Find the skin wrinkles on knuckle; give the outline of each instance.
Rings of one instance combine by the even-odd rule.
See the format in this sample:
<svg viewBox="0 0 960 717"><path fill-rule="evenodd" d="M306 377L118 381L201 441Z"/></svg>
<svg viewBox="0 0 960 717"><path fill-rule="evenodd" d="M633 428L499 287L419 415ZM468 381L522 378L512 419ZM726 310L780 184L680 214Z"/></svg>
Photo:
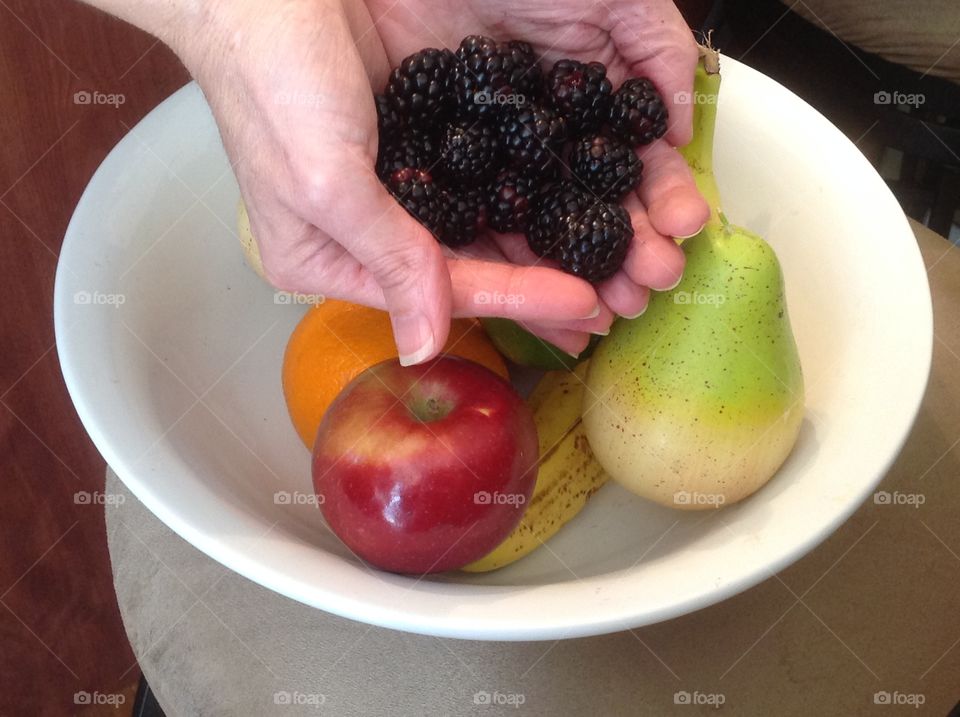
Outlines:
<svg viewBox="0 0 960 717"><path fill-rule="evenodd" d="M265 278L271 285L281 291L292 292L297 291L300 287L297 277L291 272L290 268L281 264L280 265L264 263L263 268Z"/></svg>
<svg viewBox="0 0 960 717"><path fill-rule="evenodd" d="M386 291L396 291L407 292L415 290L422 290L423 283L429 277L428 264L432 258L442 261L441 256L431 257L431 247L415 244L410 246L403 246L387 248L377 257L367 262L366 267L376 278L379 285Z"/></svg>

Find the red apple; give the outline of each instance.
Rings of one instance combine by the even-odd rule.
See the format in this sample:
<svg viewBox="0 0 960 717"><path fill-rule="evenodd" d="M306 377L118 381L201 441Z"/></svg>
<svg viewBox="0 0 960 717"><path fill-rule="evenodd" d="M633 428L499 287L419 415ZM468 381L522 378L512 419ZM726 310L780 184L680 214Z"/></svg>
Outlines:
<svg viewBox="0 0 960 717"><path fill-rule="evenodd" d="M313 482L328 527L360 558L389 571L415 575L457 569L487 554L513 530L524 512L536 480L538 453L537 431L530 409L508 383L485 367L470 361L445 355L421 365L403 368L395 358L369 368L347 385L327 411L319 427L313 454Z"/></svg>

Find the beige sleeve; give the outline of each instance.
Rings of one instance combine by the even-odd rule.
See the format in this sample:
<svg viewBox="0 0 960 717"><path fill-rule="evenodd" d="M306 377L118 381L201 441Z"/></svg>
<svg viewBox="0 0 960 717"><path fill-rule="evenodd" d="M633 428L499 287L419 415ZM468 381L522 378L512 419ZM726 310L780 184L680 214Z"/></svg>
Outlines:
<svg viewBox="0 0 960 717"><path fill-rule="evenodd" d="M877 2L864 2L860 0L805 0L792 6L793 10L814 24L834 34L847 43L896 63L909 67L921 73L942 77L960 83L960 3L956 0L881 0Z"/></svg>

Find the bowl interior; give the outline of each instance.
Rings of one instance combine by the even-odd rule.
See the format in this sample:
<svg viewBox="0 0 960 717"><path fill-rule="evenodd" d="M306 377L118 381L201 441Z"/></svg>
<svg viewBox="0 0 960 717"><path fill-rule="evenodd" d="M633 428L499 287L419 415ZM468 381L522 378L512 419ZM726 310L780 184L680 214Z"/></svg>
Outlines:
<svg viewBox="0 0 960 717"><path fill-rule="evenodd" d="M929 368L932 329L928 286L913 236L894 198L857 149L820 115L775 82L725 57L715 161L727 216L767 238L781 257L793 325L806 378L807 410L798 446L774 480L748 501L718 512L685 513L655 506L609 484L573 522L543 549L510 567L487 575L450 574L419 580L379 573L356 561L325 527L311 496L309 456L289 423L281 394L280 365L287 336L307 307L283 302L246 267L234 233L238 192L207 106L195 85L188 85L156 109L116 147L92 180L69 226L56 281L56 329L65 378L82 419L101 452L136 495L188 541L248 577L303 602L356 619L430 634L497 639L536 639L591 634L658 621L709 604L755 584L823 540L872 491L903 442L923 392Z"/></svg>

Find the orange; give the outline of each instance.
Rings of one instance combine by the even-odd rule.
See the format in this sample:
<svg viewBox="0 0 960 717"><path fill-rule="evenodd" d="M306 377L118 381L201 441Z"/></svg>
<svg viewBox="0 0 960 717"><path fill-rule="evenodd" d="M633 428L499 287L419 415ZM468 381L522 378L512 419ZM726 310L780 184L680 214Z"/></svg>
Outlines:
<svg viewBox="0 0 960 717"><path fill-rule="evenodd" d="M283 390L290 417L302 441L311 450L321 420L327 408L347 384L369 366L398 356L393 337L389 316L386 312L342 301L327 300L308 311L290 336L285 352L282 373ZM503 377L508 378L506 364L475 319L457 319L452 322L449 338L443 351L478 362Z"/></svg>

